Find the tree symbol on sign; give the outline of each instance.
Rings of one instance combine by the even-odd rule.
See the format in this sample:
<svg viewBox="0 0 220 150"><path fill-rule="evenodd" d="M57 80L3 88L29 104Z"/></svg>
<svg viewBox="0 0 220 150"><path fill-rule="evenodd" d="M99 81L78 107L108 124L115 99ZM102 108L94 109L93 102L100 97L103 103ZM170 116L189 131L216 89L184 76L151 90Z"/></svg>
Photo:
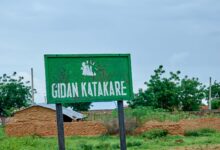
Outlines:
<svg viewBox="0 0 220 150"><path fill-rule="evenodd" d="M95 70L97 70L95 67L95 63L91 61L86 60L88 61L84 62L82 62L82 67L81 68L83 77L84 76L96 76Z"/></svg>

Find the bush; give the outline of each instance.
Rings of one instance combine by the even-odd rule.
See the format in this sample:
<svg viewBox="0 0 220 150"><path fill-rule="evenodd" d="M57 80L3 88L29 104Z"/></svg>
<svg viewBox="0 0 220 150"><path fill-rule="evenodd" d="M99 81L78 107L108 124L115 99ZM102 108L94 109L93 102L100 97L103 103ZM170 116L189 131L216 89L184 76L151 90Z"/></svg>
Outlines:
<svg viewBox="0 0 220 150"><path fill-rule="evenodd" d="M113 150L118 149L120 148L120 147L119 143L115 143L113 144L112 145L112 149L115 149Z"/></svg>
<svg viewBox="0 0 220 150"><path fill-rule="evenodd" d="M215 99L211 101L212 110L213 109L218 109L220 106L220 99Z"/></svg>
<svg viewBox="0 0 220 150"><path fill-rule="evenodd" d="M111 147L110 143L101 143L95 146L97 148L95 149L100 149L101 150L106 149L106 150L111 148Z"/></svg>
<svg viewBox="0 0 220 150"><path fill-rule="evenodd" d="M187 136L209 136L214 133L216 133L216 130L215 129L205 128L201 128L203 129L193 130L188 130L184 132L184 135Z"/></svg>
<svg viewBox="0 0 220 150"><path fill-rule="evenodd" d="M151 139L164 137L168 135L168 131L163 129L153 129L149 131L142 134L142 137L145 137Z"/></svg>
<svg viewBox="0 0 220 150"><path fill-rule="evenodd" d="M113 119L106 121L103 122L104 125L107 129L107 133L111 135L113 135L119 133L119 130L118 121L115 117L115 119Z"/></svg>
<svg viewBox="0 0 220 150"><path fill-rule="evenodd" d="M192 130L188 130L184 132L184 136L199 136L199 132L197 131Z"/></svg>
<svg viewBox="0 0 220 150"><path fill-rule="evenodd" d="M77 149L82 150L93 150L93 145L91 144L84 143L80 143L79 146L79 148Z"/></svg>
<svg viewBox="0 0 220 150"><path fill-rule="evenodd" d="M111 120L105 121L103 122L105 126L107 129L107 133L111 135L114 135L119 133L119 131L118 118L116 118ZM137 127L137 123L135 119L133 118L125 118L125 125L126 133L128 134L132 134L133 132Z"/></svg>
<svg viewBox="0 0 220 150"><path fill-rule="evenodd" d="M4 129L1 125L0 127L0 138L4 138L5 136Z"/></svg>
<svg viewBox="0 0 220 150"><path fill-rule="evenodd" d="M216 131L217 130L208 128L204 128L199 130L200 135L205 136L209 136L214 133L216 133Z"/></svg>
<svg viewBox="0 0 220 150"><path fill-rule="evenodd" d="M137 140L133 141L131 141L127 142L127 147L131 147L140 146L142 145L142 142Z"/></svg>
<svg viewBox="0 0 220 150"><path fill-rule="evenodd" d="M138 123L137 125L141 125L143 123L147 121L154 120L162 122L165 121L172 121L176 122L183 119L194 118L198 118L197 116L190 114L186 112L171 112L167 110L161 109L155 109L151 107L138 107L134 109L132 109L128 108L125 113L125 115L131 115L137 119Z"/></svg>

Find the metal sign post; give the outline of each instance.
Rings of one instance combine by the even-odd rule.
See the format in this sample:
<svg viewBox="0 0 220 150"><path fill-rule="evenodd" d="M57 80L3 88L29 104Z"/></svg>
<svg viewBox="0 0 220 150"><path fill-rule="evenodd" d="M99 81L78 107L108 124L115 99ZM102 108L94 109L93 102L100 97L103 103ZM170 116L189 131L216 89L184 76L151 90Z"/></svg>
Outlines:
<svg viewBox="0 0 220 150"><path fill-rule="evenodd" d="M65 145L64 132L63 117L62 108L62 104L58 103L57 105L56 103L56 110L57 124L58 136L59 150L65 150Z"/></svg>
<svg viewBox="0 0 220 150"><path fill-rule="evenodd" d="M118 117L119 123L120 139L120 148L121 150L125 150L127 149L126 146L126 133L124 121L124 113L123 102L122 100L117 102L118 106Z"/></svg>

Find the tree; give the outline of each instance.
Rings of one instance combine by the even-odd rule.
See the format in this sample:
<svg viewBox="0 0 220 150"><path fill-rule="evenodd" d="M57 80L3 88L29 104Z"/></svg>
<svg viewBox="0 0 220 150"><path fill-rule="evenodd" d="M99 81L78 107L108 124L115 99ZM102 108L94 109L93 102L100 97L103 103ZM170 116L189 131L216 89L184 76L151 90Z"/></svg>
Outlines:
<svg viewBox="0 0 220 150"><path fill-rule="evenodd" d="M220 83L219 83L216 81L215 80L211 87L211 92L212 90L211 95L211 97L215 99L216 99L220 98ZM206 90L206 99L210 98L209 97L209 85Z"/></svg>
<svg viewBox="0 0 220 150"><path fill-rule="evenodd" d="M211 104L211 108L214 109L218 109L220 106L220 83L216 81L214 81L214 82L211 86L211 99L212 97ZM209 97L209 90L210 86L209 85L206 89L206 98L208 101Z"/></svg>
<svg viewBox="0 0 220 150"><path fill-rule="evenodd" d="M186 75L181 81L179 97L179 99L181 102L182 110L187 111L192 111L199 110L200 107L202 103L202 99L205 98L205 86L201 83L200 83L198 78L193 78L189 79Z"/></svg>
<svg viewBox="0 0 220 150"><path fill-rule="evenodd" d="M156 69L148 82L145 82L147 88L145 91L141 90L137 93L133 101L128 102L130 107L134 108L140 106L151 106L155 108L160 108L167 109L171 111L178 110L183 109L181 110L189 111L194 110L198 110L202 100L204 97L204 89L205 87L199 82L197 78L188 79L188 77L186 77L182 79L180 77L180 71L175 72L170 72L168 77L164 77L165 71L162 65L157 69Z"/></svg>
<svg viewBox="0 0 220 150"><path fill-rule="evenodd" d="M16 72L14 72L12 76L8 76L7 74L2 74L4 75L0 76L0 117L3 123L4 123L4 118L11 115L16 109L20 109L21 107L25 107L29 105L31 101L31 87L29 86L28 85L29 82L24 82L24 78L22 77L18 77L16 76Z"/></svg>
<svg viewBox="0 0 220 150"><path fill-rule="evenodd" d="M145 82L146 86L147 86L147 90L143 92L144 91L139 91L138 95L137 95L133 101L129 102L129 105L134 108L134 107L139 106L152 106L155 108L161 108L171 110L178 109L180 103L178 100L178 93L179 87L177 86L180 79L179 78L180 71L175 72L177 73L170 72L170 77L167 78L163 76L165 72L162 65L160 65L158 69L154 70L154 75L152 75L149 81L150 82Z"/></svg>
<svg viewBox="0 0 220 150"><path fill-rule="evenodd" d="M135 97L134 100L130 101L128 101L128 103L131 108L135 108L139 106L150 106L148 102L147 101L146 95L143 91L143 89L139 89L139 92L133 96Z"/></svg>
<svg viewBox="0 0 220 150"><path fill-rule="evenodd" d="M85 102L81 103L73 103L63 105L66 107L71 107L73 110L78 111L88 111L90 109L91 103L92 102Z"/></svg>
<svg viewBox="0 0 220 150"><path fill-rule="evenodd" d="M147 95L146 96L150 103L152 105L157 108L161 108L171 110L178 109L179 104L178 97L177 92L178 94L178 88L177 84L179 80L179 77L180 71L175 72L177 73L170 72L170 77L163 77L165 70L164 71L162 64L159 68L154 71L155 73L156 74L152 75L150 80L146 84L148 88L146 92Z"/></svg>

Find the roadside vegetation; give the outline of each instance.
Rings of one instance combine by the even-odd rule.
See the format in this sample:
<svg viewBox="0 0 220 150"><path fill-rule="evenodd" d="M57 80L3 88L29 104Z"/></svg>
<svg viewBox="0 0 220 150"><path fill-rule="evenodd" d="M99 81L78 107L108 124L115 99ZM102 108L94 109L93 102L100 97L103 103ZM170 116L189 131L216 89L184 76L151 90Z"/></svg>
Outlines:
<svg viewBox="0 0 220 150"><path fill-rule="evenodd" d="M184 119L190 119L203 118L207 118L220 117L220 115L219 114L209 113L201 115L197 115L197 113L196 112L184 111L178 111L172 112L168 110L159 108L154 108L150 106L145 106L147 107L141 106L135 108L131 108L129 107L124 109L125 113L125 119L133 120L131 119L133 119L142 124L143 123L149 121L157 121L161 122L168 121L177 122ZM111 112L113 113L107 113L109 114L104 113L100 114L101 113L94 114L96 113L90 114L95 116L91 117L91 115L89 120L98 121L108 121L113 119L117 119L117 115L118 115L117 109L116 109Z"/></svg>
<svg viewBox="0 0 220 150"><path fill-rule="evenodd" d="M23 107L28 107L31 103L31 89L29 81L25 81L23 77L22 76L18 76L16 72L15 71L12 75L2 74L4 75L0 76L0 118L2 122L2 124L5 124L5 121L6 117L10 117L13 113L14 111L18 110Z"/></svg>
<svg viewBox="0 0 220 150"><path fill-rule="evenodd" d="M127 136L127 144L128 150L159 150L161 149L166 150L183 148L183 149L191 147L198 148L206 150L208 146L209 147L215 147L216 149L220 148L219 144L220 142L220 133L214 130L210 129L203 129L194 132L200 132L197 134L195 139L195 135L189 134L185 136L174 136L168 135L166 131L162 130L152 130L141 135L135 136ZM47 150L53 150L58 149L57 142L57 138L53 137L41 137L37 136L21 137L8 137L4 134L2 126L0 128L0 150L40 150L38 149ZM119 150L119 140L118 136L101 136L97 137L66 137L66 149L69 150L104 150L102 149L109 150Z"/></svg>
<svg viewBox="0 0 220 150"><path fill-rule="evenodd" d="M125 109L125 120L127 136L127 144L128 150L155 150L160 149L166 150L193 147L201 149L207 149L214 146L216 149L220 149L220 133L215 130L207 128L203 129L188 130L184 132L184 136L173 136L169 135L168 131L160 129L153 129L138 135L133 135L135 129L148 121L156 121L163 122L168 121L173 122L177 122L184 119L207 118L215 118L220 116L215 114L197 115L192 111L199 111L201 108L203 99L207 99L209 86L208 88L195 77L190 78L186 76L182 78L180 75L180 71L174 72L166 73L162 65L153 71L154 73L146 83L145 81L146 89L140 89L133 100L128 102L129 107ZM94 137L66 137L66 150L115 150L119 149L118 126L117 110L113 110L112 113L94 114L92 121L102 121L107 128L108 134L104 136ZM0 105L0 118L4 121L4 117L10 117L13 112L23 107L30 105L31 94L30 89L29 82L25 83L23 77L18 77L18 79L14 79L16 72L12 76L4 75L0 77ZM5 135L3 127L0 127L0 150L35 150L39 149L46 150L51 150L58 149L57 142L57 138L53 137L41 137L36 135L25 137L9 137ZM212 107L217 110L220 106L220 102L219 98L220 92L220 84L216 80L212 86L212 96L214 99L212 102ZM91 103L78 103L80 104L66 105L77 111L87 111L90 107Z"/></svg>
<svg viewBox="0 0 220 150"><path fill-rule="evenodd" d="M168 110L163 109L159 108L156 109L152 107L147 107L139 106L141 107L132 108L134 109L130 108L129 107L125 109L125 118L126 130L127 134L133 134L134 130L139 127L140 127L145 123L149 121L168 122L177 122L185 119L190 120L190 119L209 118L219 118L220 114L218 114L210 113L201 115L197 115L192 112L187 112L181 111L171 112ZM113 110L113 112L108 114L104 113L100 114L91 114L96 116L94 117L90 117L91 121L98 121L104 123L108 130L108 134L113 135L117 134L118 132L118 114L117 110Z"/></svg>

